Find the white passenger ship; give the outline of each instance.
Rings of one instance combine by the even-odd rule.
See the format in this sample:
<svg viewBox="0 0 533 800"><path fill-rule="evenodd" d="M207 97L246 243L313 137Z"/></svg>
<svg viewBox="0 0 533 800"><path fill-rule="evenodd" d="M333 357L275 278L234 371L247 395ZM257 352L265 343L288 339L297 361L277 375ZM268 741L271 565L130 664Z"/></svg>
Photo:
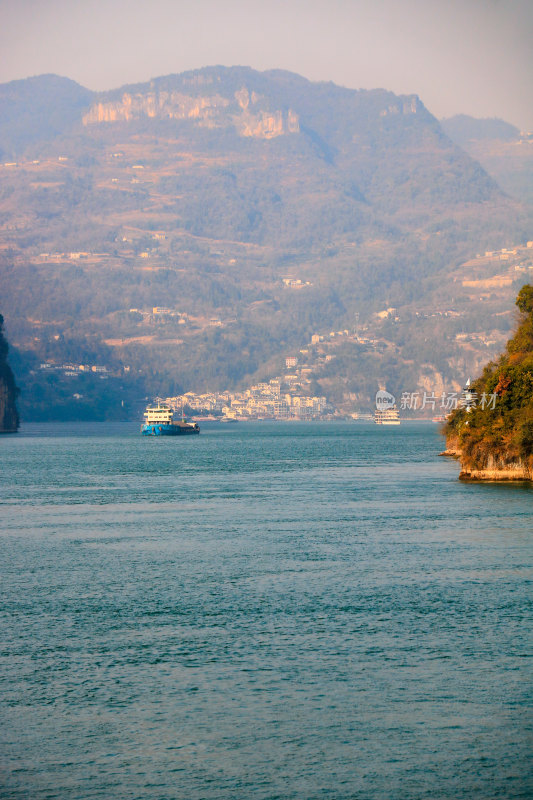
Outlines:
<svg viewBox="0 0 533 800"><path fill-rule="evenodd" d="M385 425L399 425L400 421L398 409L394 406L389 408L381 409L376 409L374 416L374 420L376 424Z"/></svg>

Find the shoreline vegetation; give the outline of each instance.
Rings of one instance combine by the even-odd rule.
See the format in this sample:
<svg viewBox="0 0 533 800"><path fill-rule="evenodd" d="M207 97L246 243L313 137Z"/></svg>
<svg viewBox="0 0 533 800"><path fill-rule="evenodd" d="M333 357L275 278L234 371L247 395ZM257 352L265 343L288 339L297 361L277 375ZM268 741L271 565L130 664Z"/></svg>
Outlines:
<svg viewBox="0 0 533 800"><path fill-rule="evenodd" d="M0 434L5 433L14 433L18 430L19 424L19 417L16 406L16 399L18 392L13 373L7 361L9 347L3 333L3 328L4 318L0 313Z"/></svg>
<svg viewBox="0 0 533 800"><path fill-rule="evenodd" d="M471 390L474 401L471 408L460 407L450 415L443 429L446 439L446 449L441 455L459 458L461 466L460 478L469 481L533 481L533 286L527 283L519 292L516 303L520 313L520 319L516 332L508 342L505 351L496 362L490 362L485 368L481 376L472 383ZM493 408L481 401L490 395L496 395L496 402Z"/></svg>

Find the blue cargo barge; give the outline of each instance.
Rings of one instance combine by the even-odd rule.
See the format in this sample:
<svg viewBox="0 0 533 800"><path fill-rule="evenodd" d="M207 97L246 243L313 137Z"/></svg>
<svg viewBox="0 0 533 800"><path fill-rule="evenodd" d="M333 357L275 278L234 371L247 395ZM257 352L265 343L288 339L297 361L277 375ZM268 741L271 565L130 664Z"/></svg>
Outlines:
<svg viewBox="0 0 533 800"><path fill-rule="evenodd" d="M184 417L178 421L174 421L174 413L170 407L158 403L157 405L147 407L144 413L144 421L141 426L141 434L145 435L166 436L175 436L196 434L200 434L200 429L197 423L190 423L186 421Z"/></svg>

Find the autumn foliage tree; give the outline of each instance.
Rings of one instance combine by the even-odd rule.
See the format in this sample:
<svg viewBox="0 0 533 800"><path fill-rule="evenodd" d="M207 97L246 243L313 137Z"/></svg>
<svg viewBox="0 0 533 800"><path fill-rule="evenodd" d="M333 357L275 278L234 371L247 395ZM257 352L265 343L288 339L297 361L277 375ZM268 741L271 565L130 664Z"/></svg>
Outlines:
<svg viewBox="0 0 533 800"><path fill-rule="evenodd" d="M513 463L522 462L531 471L533 467L533 285L525 285L519 292L516 303L520 313L520 319L516 332L507 344L506 351L497 362L488 363L481 376L472 384L472 390L478 398L491 395L496 395L494 406L479 403L469 412L464 408L459 408L450 416L445 427L446 436L461 450L463 468L484 469L491 463L503 467Z"/></svg>

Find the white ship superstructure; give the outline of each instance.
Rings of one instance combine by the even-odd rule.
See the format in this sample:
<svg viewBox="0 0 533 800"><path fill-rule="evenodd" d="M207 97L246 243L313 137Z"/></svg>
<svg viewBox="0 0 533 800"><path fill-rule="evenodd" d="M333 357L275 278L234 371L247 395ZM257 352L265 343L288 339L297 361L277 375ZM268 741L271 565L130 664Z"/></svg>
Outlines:
<svg viewBox="0 0 533 800"><path fill-rule="evenodd" d="M394 406L390 408L380 409L376 409L374 416L374 420L376 424L385 425L399 425L400 421L398 409Z"/></svg>

